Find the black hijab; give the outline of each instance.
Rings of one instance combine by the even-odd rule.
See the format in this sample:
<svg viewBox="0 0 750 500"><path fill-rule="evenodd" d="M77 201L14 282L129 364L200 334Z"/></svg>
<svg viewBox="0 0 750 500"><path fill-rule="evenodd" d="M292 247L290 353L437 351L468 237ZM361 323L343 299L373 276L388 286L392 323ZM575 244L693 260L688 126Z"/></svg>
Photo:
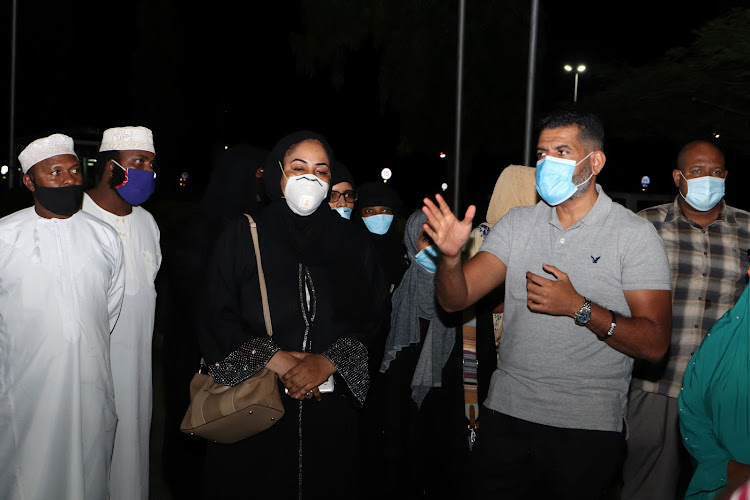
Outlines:
<svg viewBox="0 0 750 500"><path fill-rule="evenodd" d="M355 185L354 180L348 168L344 164L340 162L336 162L333 171L331 179L331 188L337 184L345 182L350 184L354 189Z"/></svg>
<svg viewBox="0 0 750 500"><path fill-rule="evenodd" d="M355 206L356 220L373 242L387 279L392 286L397 286L408 266L408 261L405 256L406 250L401 242L402 238L397 223L397 219L402 203L397 193L383 182L368 182L358 188L358 200ZM393 211L394 218L387 232L382 235L371 233L367 228L361 215L361 209L373 206L389 206Z"/></svg>

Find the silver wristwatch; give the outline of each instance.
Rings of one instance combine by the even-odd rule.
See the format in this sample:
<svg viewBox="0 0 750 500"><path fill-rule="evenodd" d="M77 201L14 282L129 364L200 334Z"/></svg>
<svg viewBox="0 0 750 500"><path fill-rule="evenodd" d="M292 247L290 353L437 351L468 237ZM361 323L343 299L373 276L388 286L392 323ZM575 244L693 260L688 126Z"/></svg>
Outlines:
<svg viewBox="0 0 750 500"><path fill-rule="evenodd" d="M582 307L578 311L574 319L576 324L579 326L585 326L590 319L591 315L591 303L590 299L584 297L584 303Z"/></svg>

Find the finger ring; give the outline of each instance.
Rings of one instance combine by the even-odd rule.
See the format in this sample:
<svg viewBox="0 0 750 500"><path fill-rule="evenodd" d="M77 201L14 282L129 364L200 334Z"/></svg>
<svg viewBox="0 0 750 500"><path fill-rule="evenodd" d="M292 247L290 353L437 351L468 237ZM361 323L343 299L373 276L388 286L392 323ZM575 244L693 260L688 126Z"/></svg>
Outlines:
<svg viewBox="0 0 750 500"><path fill-rule="evenodd" d="M306 394L307 399L308 398L312 397L313 394L312 391L308 391Z"/></svg>

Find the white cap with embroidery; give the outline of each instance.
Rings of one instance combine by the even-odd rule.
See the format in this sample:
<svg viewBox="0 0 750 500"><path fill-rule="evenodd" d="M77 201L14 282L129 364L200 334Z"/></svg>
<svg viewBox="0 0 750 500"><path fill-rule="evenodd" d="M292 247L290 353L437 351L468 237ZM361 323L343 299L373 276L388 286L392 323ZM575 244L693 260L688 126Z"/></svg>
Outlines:
<svg viewBox="0 0 750 500"><path fill-rule="evenodd" d="M139 126L122 127L110 128L104 131L102 140L99 151L111 151L138 150L147 151L155 154L152 130Z"/></svg>
<svg viewBox="0 0 750 500"><path fill-rule="evenodd" d="M57 155L72 155L77 156L74 150L74 142L72 138L63 134L54 134L47 137L38 139L30 143L18 156L24 174L26 174L31 167L42 161Z"/></svg>

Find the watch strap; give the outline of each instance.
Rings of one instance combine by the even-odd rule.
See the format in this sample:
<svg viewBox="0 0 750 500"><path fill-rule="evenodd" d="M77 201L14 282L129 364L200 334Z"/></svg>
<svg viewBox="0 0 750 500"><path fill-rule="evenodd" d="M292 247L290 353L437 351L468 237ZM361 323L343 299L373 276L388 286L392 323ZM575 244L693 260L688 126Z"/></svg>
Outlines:
<svg viewBox="0 0 750 500"><path fill-rule="evenodd" d="M609 310L612 319L610 327L606 334L602 336L600 336L596 335L599 340L604 341L611 337L615 330L617 325L617 320L615 312L611 310Z"/></svg>

